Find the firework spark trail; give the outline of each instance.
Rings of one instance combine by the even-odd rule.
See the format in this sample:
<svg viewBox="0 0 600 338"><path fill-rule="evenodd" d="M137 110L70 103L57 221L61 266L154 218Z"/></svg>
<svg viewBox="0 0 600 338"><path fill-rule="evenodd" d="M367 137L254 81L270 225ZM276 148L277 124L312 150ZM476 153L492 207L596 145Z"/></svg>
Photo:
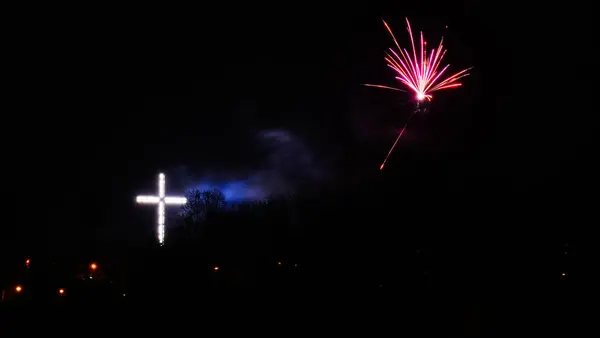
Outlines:
<svg viewBox="0 0 600 338"><path fill-rule="evenodd" d="M364 84L364 86L380 88L393 90L397 91L406 92L405 90L400 90L402 89L387 86L379 85L368 84Z"/></svg>
<svg viewBox="0 0 600 338"><path fill-rule="evenodd" d="M443 76L450 65L446 65L438 71L438 70L447 50L443 48L443 37L437 48L432 49L427 54L426 47L427 43L424 39L422 31L420 32L419 47L419 53L415 45L415 40L409 20L406 18L407 29L409 34L412 48L412 55L407 49L401 48L396 38L388 24L384 20L383 23L391 36L397 49L390 48L384 59L389 67L393 69L397 74L395 78L410 91L415 93L417 105L417 109L411 116L417 112L419 102L426 100L430 101L432 97L431 93L436 91L458 87L462 85L458 80L469 75L468 71L473 67L465 69L445 78ZM403 133L409 121L402 129L398 137L386 157L380 168L382 170L387 160ZM399 88L381 85L365 84L367 86L405 92L407 91Z"/></svg>
<svg viewBox="0 0 600 338"><path fill-rule="evenodd" d="M409 117L403 128L401 130L397 138L388 152L384 160L380 166L380 170L383 170L386 163L389 157L395 148L398 142L402 136L410 121L411 117L417 112L417 108Z"/></svg>

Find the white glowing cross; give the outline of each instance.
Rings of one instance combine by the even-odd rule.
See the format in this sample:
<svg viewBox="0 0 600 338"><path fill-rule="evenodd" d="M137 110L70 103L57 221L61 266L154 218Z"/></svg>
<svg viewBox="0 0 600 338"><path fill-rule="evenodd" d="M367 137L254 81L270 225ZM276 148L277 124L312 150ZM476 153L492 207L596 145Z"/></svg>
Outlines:
<svg viewBox="0 0 600 338"><path fill-rule="evenodd" d="M165 205L182 205L187 203L187 199L184 197L173 197L165 196L165 175L160 172L158 182L158 196L136 196L136 202L142 204L158 204L158 228L157 230L158 240L161 245L163 245L165 236Z"/></svg>

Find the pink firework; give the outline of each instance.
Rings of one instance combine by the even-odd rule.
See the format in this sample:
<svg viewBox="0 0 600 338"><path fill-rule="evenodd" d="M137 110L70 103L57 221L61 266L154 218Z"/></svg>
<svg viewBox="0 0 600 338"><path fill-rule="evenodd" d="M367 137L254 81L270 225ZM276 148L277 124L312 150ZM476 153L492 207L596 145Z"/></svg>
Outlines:
<svg viewBox="0 0 600 338"><path fill-rule="evenodd" d="M441 40L438 47L427 53L426 48L426 43L423 37L423 33L420 31L420 44L418 52L417 50L408 18L406 20L408 32L411 40L412 50L412 56L408 50L401 48L388 24L383 20L384 25L391 35L396 46L397 50L390 48L386 55L385 60L390 68L391 68L398 74L395 78L411 91L415 93L417 101L427 100L431 100L433 92L440 90L459 87L461 83L456 81L470 74L467 73L471 68L463 70L448 77L443 76L450 65L446 65L440 69L440 65L447 51L443 46L443 37ZM407 91L398 88L380 85L364 84L368 86L401 91Z"/></svg>
<svg viewBox="0 0 600 338"><path fill-rule="evenodd" d="M390 48L386 55L385 59L389 67L393 69L397 75L395 78L401 82L408 90L382 85L364 84L367 86L388 89L405 92L409 91L414 92L417 102L417 108L419 102L426 100L430 101L432 97L431 93L436 91L458 87L462 85L458 80L469 75L468 72L471 68L466 69L447 77L443 76L450 65L446 65L440 69L440 65L445 55L446 51L443 46L443 37L441 40L438 47L427 53L426 48L427 43L424 40L422 31L420 34L420 42L418 52L416 47L411 27L408 19L406 19L408 32L411 40L412 50L412 56L408 50L401 48L388 24L384 20L383 22L386 28L392 37L397 50ZM408 124L408 121L400 132L397 138L380 167L382 171L388 159L405 130ZM418 107L412 115L418 111Z"/></svg>

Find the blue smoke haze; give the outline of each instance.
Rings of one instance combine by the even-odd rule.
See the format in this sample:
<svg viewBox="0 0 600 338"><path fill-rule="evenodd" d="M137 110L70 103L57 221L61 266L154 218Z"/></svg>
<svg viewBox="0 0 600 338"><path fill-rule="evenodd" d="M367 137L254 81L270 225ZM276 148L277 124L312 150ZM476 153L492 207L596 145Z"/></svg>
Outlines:
<svg viewBox="0 0 600 338"><path fill-rule="evenodd" d="M315 162L313 154L304 143L289 131L279 129L262 131L258 134L254 144L267 155L257 167L259 169L247 170L216 171L209 168L204 169L202 173L192 173L185 165L167 172L167 180L174 185L168 184L167 192L172 189L188 191L192 189L207 190L220 189L228 202L237 202L259 200L264 199L271 195L294 193L299 188L318 181L322 181L325 177L323 168Z"/></svg>
<svg viewBox="0 0 600 338"><path fill-rule="evenodd" d="M233 180L228 182L212 182L208 181L199 183L199 184L187 187L186 191L193 189L197 189L202 191L207 190L217 189L223 192L226 200L232 202L259 200L266 198L269 194L259 187L249 185L247 181L239 180Z"/></svg>

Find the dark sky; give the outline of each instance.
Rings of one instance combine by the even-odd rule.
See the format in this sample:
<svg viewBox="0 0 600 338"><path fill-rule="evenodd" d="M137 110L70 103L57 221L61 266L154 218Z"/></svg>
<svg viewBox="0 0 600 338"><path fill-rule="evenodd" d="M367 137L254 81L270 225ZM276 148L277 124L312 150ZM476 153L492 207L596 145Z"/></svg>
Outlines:
<svg viewBox="0 0 600 338"><path fill-rule="evenodd" d="M391 184L399 184L404 177L452 176L454 185L478 177L494 177L519 187L533 185L578 196L586 195L579 187L596 184L591 97L584 96L592 49L590 12L570 2L557 7L523 8L522 3L452 2L392 2L388 3L368 2L353 4L309 5L304 2L256 5L210 4L196 8L126 8L82 9L80 13L48 15L41 11L15 25L13 69L14 75L8 94L12 113L6 114L3 134L9 159L5 164L11 175L9 192L19 195L14 222L2 226L24 234L21 217L32 218L34 223L51 223L69 230L125 227L136 214L132 196L153 189L157 172L184 173L177 186L220 172L223 180L248 177L273 167L273 152L288 150L265 146L264 133L279 132L293 137L308 160L297 165L298 171L317 172L313 178L286 172L285 181L293 186L298 181L329 185L360 184L365 177L375 176L381 160L411 109L404 96L359 86L363 83L394 84L392 74L383 62L383 52L392 43L380 20L387 19L401 42L406 40L403 17L411 19L414 30L422 30L432 43L443 34L448 51L446 60L455 71L470 66L476 67L460 89L437 93L430 114L417 120L388 166ZM40 235L46 232L46 226L33 226ZM52 198L50 202L36 202L31 198Z"/></svg>

